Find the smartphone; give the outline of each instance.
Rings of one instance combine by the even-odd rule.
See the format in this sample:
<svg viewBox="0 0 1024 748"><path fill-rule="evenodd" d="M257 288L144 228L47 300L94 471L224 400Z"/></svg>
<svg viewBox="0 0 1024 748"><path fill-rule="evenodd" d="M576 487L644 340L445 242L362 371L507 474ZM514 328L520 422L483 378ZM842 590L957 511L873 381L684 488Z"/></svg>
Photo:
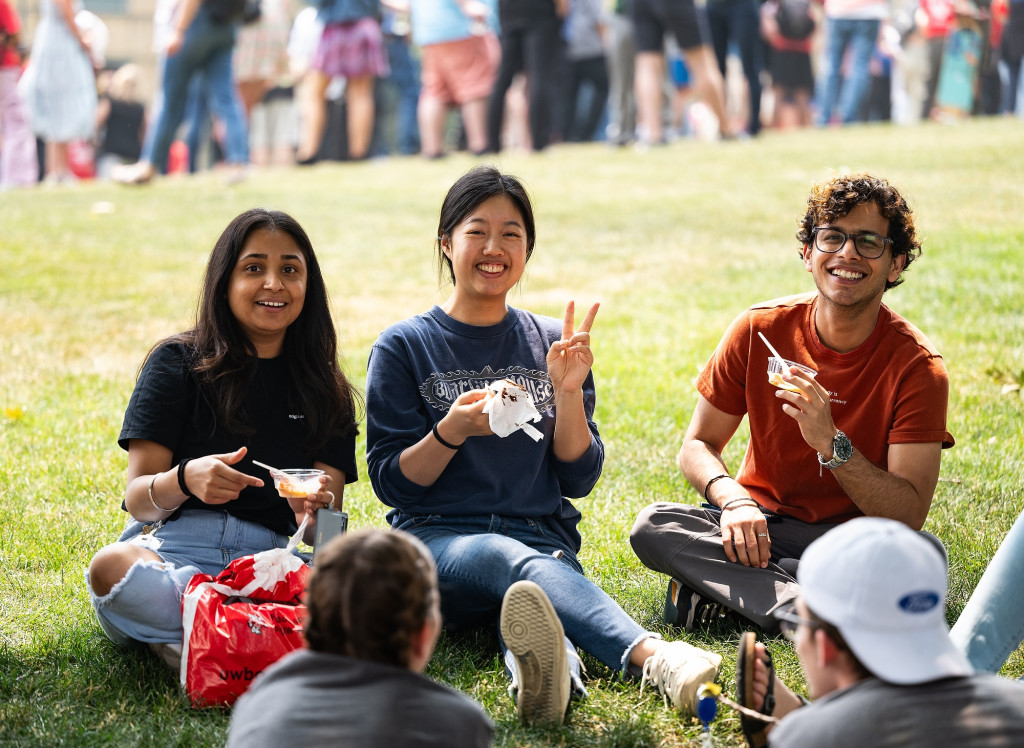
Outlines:
<svg viewBox="0 0 1024 748"><path fill-rule="evenodd" d="M317 553L323 548L335 537L345 532L347 528L348 516L346 512L336 510L328 508L317 509L314 543L313 564L315 566Z"/></svg>

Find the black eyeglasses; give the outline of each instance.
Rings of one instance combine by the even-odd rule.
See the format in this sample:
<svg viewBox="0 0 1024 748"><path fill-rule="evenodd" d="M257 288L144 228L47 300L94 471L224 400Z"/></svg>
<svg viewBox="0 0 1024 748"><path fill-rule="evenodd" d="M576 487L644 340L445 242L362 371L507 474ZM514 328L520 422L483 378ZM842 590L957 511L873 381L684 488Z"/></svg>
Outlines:
<svg viewBox="0 0 1024 748"><path fill-rule="evenodd" d="M821 628L823 625L821 622L802 617L796 613L795 604L789 604L773 612L773 617L779 621L781 631L784 637L792 642L796 641L797 633L801 625L805 626L811 629Z"/></svg>
<svg viewBox="0 0 1024 748"><path fill-rule="evenodd" d="M814 237L814 246L820 251L826 253L837 253L851 238L858 254L865 259L876 259L884 253L886 246L893 243L890 238L869 232L856 234L844 232L838 229L830 227L816 227L811 230Z"/></svg>

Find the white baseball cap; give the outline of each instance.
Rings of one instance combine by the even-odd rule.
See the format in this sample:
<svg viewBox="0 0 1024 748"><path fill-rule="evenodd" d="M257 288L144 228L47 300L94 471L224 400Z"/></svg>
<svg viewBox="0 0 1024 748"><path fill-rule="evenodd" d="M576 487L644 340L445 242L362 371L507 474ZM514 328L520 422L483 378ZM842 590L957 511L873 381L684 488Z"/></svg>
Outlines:
<svg viewBox="0 0 1024 748"><path fill-rule="evenodd" d="M847 522L827 532L808 546L800 561L797 576L805 605L817 616L836 627L860 662L879 679L896 684L919 684L947 677L972 675L974 669L950 639L945 617L947 579L946 556L941 544L897 521L863 516Z"/></svg>

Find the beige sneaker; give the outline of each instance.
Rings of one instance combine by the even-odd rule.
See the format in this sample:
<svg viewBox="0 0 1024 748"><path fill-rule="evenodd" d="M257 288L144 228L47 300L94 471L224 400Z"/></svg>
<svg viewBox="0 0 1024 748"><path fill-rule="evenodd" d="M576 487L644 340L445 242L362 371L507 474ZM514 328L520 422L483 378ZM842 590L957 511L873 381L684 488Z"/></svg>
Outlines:
<svg viewBox="0 0 1024 748"><path fill-rule="evenodd" d="M563 722L570 695L570 674L563 629L555 611L544 591L535 582L519 581L510 586L504 597L501 610L500 627L502 638L514 657L517 672L513 674L514 687L518 684L516 703L520 720L526 725L559 724Z"/></svg>
<svg viewBox="0 0 1024 748"><path fill-rule="evenodd" d="M703 683L715 681L722 658L719 654L700 649L682 641L663 643L644 664L641 685L641 694L645 684L649 682L658 687L666 702L683 713L696 714L697 700L697 691Z"/></svg>

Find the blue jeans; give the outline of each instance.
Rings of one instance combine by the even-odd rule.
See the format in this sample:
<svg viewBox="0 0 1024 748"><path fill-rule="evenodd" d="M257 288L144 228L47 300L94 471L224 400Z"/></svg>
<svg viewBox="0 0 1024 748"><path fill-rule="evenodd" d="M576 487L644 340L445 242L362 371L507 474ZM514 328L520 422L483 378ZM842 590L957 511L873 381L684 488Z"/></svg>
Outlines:
<svg viewBox="0 0 1024 748"><path fill-rule="evenodd" d="M707 3L706 9L714 50L723 79L726 75L726 65L730 42L735 44L742 64L743 72L748 84L749 102L749 115L747 131L751 136L759 134L762 90L760 79L763 56L760 29L759 4L756 0L713 0Z"/></svg>
<svg viewBox="0 0 1024 748"><path fill-rule="evenodd" d="M406 518L395 527L413 534L426 544L437 562L443 615L447 626L461 628L492 624L497 620L505 591L517 580L531 580L540 586L548 596L571 643L594 656L612 670L626 673L632 648L642 640L656 635L646 631L629 617L602 589L585 577L573 550L541 520L490 515L462 517L443 517L436 515L419 515ZM560 550L560 559L552 555Z"/></svg>
<svg viewBox="0 0 1024 748"><path fill-rule="evenodd" d="M93 593L86 570L85 577L92 603L101 627L108 637L118 645L126 646L134 642L181 644L183 636L181 602L185 588L194 574L216 575L235 559L274 548L286 548L289 538L258 524L241 520L223 512L184 509L178 519L164 524L152 532L144 533L144 524L130 520L119 540L150 549L162 558L162 562L140 561L132 565L125 576L107 595L100 597Z"/></svg>
<svg viewBox="0 0 1024 748"><path fill-rule="evenodd" d="M159 170L165 170L170 146L184 117L190 82L195 75L202 73L206 76L209 94L208 102L215 115L225 123L225 158L228 163L243 164L248 161L248 133L241 105L235 88L232 71L232 55L235 37L234 25L213 23L206 4L200 4L193 21L187 30L182 48L177 54L165 57L163 65L163 101L155 127L149 161Z"/></svg>
<svg viewBox="0 0 1024 748"><path fill-rule="evenodd" d="M394 112L387 112L393 117L394 137L394 148L401 155L413 155L420 151L420 143L417 110L420 88L420 74L419 63L411 54L409 42L404 38L385 34L385 45L391 72L387 79L378 80L377 85L381 88L389 88L394 90ZM379 120L375 126L375 155L387 155L393 147L390 138L383 142L388 134L386 123Z"/></svg>
<svg viewBox="0 0 1024 748"><path fill-rule="evenodd" d="M951 637L977 670L997 673L1009 656L1024 640L1024 596L1021 592L1021 583L1024 578L1024 513L1017 519L997 550L951 632Z"/></svg>
<svg viewBox="0 0 1024 748"><path fill-rule="evenodd" d="M878 34L880 23L879 19L845 19L827 18L826 23L826 48L824 56L824 70L818 81L817 92L818 125L828 125L836 114L843 125L856 120L864 99L868 93L871 80L869 64ZM852 56L848 78L843 82L842 63L848 47Z"/></svg>

